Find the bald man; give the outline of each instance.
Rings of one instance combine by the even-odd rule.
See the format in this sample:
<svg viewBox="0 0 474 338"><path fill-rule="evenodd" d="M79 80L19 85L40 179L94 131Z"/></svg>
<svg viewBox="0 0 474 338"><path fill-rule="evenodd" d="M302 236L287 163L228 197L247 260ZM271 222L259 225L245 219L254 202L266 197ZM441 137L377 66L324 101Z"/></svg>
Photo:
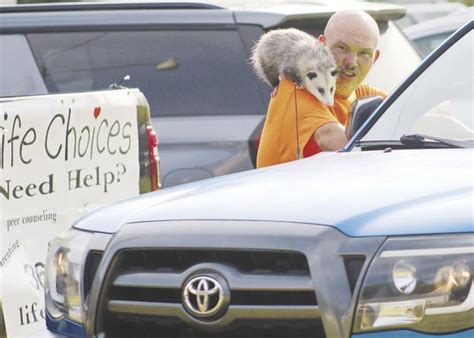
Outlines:
<svg viewBox="0 0 474 338"><path fill-rule="evenodd" d="M311 156L323 151L334 151L343 148L348 140L348 135L349 108L353 101L359 98L370 96L378 96L387 97L386 93L362 82L381 53L377 48L379 33L378 27L374 19L363 11L355 10L344 10L334 14L329 20L324 31L324 35L319 36L319 41L326 44L333 53L340 71L338 76L333 106L329 107L322 104L316 98L303 88L297 88L295 84L283 78L272 96L268 109L257 156L257 168L292 161L298 158Z"/></svg>

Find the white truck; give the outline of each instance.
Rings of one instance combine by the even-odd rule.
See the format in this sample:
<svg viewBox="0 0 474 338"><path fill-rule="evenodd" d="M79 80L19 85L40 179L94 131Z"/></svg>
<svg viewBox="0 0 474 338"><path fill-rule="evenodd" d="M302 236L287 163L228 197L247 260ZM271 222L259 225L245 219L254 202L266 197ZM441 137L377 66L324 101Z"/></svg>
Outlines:
<svg viewBox="0 0 474 338"><path fill-rule="evenodd" d="M95 92L0 98L0 337L24 337L44 325L44 267L47 249L52 238L67 228L77 219L88 212L121 199L159 189L161 180L157 136L150 123L149 105L144 95L137 89L122 89Z"/></svg>

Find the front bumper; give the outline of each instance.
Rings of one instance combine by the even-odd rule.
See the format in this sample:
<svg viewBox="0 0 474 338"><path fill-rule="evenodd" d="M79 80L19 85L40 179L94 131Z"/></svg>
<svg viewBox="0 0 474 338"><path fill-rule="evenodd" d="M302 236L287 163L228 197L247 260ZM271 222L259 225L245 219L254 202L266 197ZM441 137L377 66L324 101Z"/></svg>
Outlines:
<svg viewBox="0 0 474 338"><path fill-rule="evenodd" d="M68 336L67 336L53 332L49 330L46 327L40 330L39 330L33 334L26 337L24 338L68 338Z"/></svg>

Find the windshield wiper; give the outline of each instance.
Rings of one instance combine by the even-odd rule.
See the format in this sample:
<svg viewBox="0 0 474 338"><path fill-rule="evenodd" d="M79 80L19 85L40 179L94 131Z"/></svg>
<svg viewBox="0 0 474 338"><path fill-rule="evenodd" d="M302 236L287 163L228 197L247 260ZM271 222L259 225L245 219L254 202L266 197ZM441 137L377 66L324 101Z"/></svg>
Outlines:
<svg viewBox="0 0 474 338"><path fill-rule="evenodd" d="M430 149L439 148L474 148L474 139L469 139L457 140L447 139L416 133L412 134L402 135L398 141L394 140L355 140L355 146L360 148L365 151L376 150L382 150L387 148L394 149L405 149L409 148L414 149L432 148Z"/></svg>
<svg viewBox="0 0 474 338"><path fill-rule="evenodd" d="M445 139L437 137L420 134L416 133L417 134L402 135L400 138L400 142L404 145L416 146L425 147L423 146L429 147L442 145L449 148L465 148L469 146L466 143L466 141L458 141L449 139Z"/></svg>

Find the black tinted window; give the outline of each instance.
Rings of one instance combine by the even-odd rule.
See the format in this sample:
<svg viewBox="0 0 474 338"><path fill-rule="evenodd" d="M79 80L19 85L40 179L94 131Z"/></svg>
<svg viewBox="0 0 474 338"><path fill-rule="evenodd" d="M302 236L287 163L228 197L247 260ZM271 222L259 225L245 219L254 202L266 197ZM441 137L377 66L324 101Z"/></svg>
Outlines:
<svg viewBox="0 0 474 338"><path fill-rule="evenodd" d="M427 56L429 54L437 47L447 39L453 32L445 32L447 33L442 33L417 39L414 40L414 42L421 52L422 52L423 56Z"/></svg>
<svg viewBox="0 0 474 338"><path fill-rule="evenodd" d="M261 101L257 87L257 81L247 61L248 57L245 51L237 31L230 30L216 31L209 30L179 31L165 31L99 32L78 32L29 34L30 43L48 88L52 92L61 92L95 90L107 88L110 84L119 82L125 75L130 75L131 79L123 84L128 87L138 87L145 93L154 116L237 114L265 114L266 106Z"/></svg>
<svg viewBox="0 0 474 338"><path fill-rule="evenodd" d="M22 34L14 34L12 35L0 35L0 96L14 96L23 95L46 94L47 90L39 73L26 39Z"/></svg>

